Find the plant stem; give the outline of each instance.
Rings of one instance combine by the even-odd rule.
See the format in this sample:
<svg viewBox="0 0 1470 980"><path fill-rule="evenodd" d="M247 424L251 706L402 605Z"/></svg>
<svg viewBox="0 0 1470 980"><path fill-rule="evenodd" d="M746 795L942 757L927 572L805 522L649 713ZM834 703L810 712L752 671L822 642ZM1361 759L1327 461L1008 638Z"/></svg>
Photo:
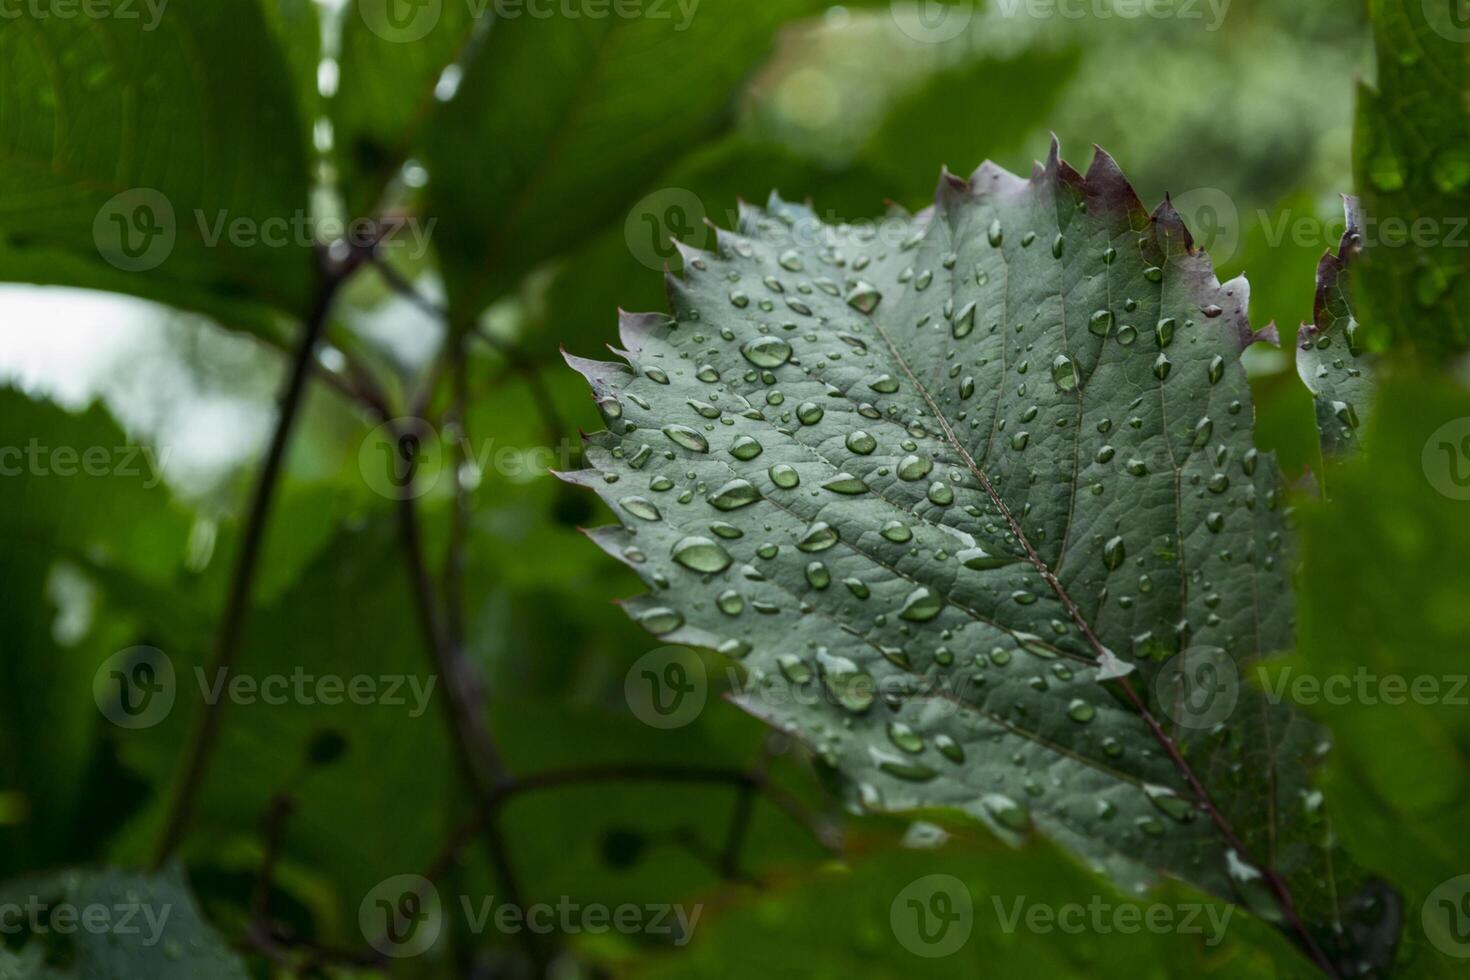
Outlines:
<svg viewBox="0 0 1470 980"><path fill-rule="evenodd" d="M315 356L336 292L367 256L357 250L339 264L322 257L315 294L281 396L279 418L255 486L222 615L215 637L210 669L215 676L230 672L238 656L248 615L252 588L257 573L273 501L282 476L291 436L304 402L308 379L315 372ZM225 698L213 703L205 702L195 714L185 750L185 759L155 850L153 865L156 869L168 861L187 832L219 734Z"/></svg>

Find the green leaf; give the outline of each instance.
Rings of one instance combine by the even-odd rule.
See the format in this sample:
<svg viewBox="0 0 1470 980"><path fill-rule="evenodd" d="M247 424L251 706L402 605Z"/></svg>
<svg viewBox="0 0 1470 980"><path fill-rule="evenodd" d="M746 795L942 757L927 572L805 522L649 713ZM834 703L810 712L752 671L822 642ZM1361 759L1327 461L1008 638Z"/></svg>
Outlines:
<svg viewBox="0 0 1470 980"><path fill-rule="evenodd" d="M228 326L269 331L282 311L301 314L309 304L314 268L312 251L288 234L282 247L269 247L229 233L232 221L260 232L269 218L290 224L308 208L307 134L299 116L297 91L275 36L256 0L211 0L164 6L106 0L106 16L21 18L0 35L0 81L5 123L0 129L0 267L8 280L111 290L209 313Z"/></svg>
<svg viewBox="0 0 1470 980"><path fill-rule="evenodd" d="M1466 921L1456 907L1459 892L1435 892L1470 867L1470 848L1463 830L1470 818L1470 713L1466 709L1464 638L1470 630L1470 612L1464 600L1470 585L1465 556L1470 550L1470 521L1466 520L1470 465L1463 441L1470 432L1470 393L1443 381L1399 378L1385 382L1362 452L1335 472L1331 502L1307 505L1301 513L1303 557L1299 655L1275 668L1265 684L1333 728L1334 742L1324 781L1337 831L1360 859L1387 872L1405 894L1403 913L1415 977L1440 950L1457 959L1470 953L1470 946L1453 940ZM1462 960L1447 963L1446 976L1463 973ZM1450 919L1440 901L1425 902L1431 896L1450 900ZM1434 921L1437 931L1427 938L1423 924Z"/></svg>
<svg viewBox="0 0 1470 980"><path fill-rule="evenodd" d="M741 653L750 681L737 699L749 710L802 737L850 780L856 802L872 810L957 807L1011 839L1035 828L1130 886L1145 886L1161 870L1225 897L1260 889L1260 872L1242 862L1273 860L1309 917L1331 917L1319 816L1301 805L1319 733L1243 688L1233 713L1206 721L1177 702L1179 663L1157 663L1185 647L1226 671L1288 647L1291 616L1276 465L1252 447L1250 393L1238 355L1251 340L1244 279L1221 285L1168 203L1149 216L1112 159L1100 151L1086 177L1061 161L1056 148L1028 181L986 164L968 181L945 174L933 209L866 229L824 225L807 209L779 201L744 212L738 233L720 233L717 255L686 254L686 278L667 283L675 315L625 315L621 334L628 366L569 359L590 381L611 430L590 438L591 469L571 476L616 507L625 525L596 531L595 541L657 589L627 607L659 639ZM1175 744L1251 855L1237 855L1169 755ZM1109 678L1127 670L1152 713L1146 718ZM1174 738L1150 731L1155 716Z"/></svg>
<svg viewBox="0 0 1470 980"><path fill-rule="evenodd" d="M1370 6L1377 51L1377 86L1360 86L1355 141L1355 180L1362 202L1367 242L1363 253L1363 322L1374 334L1393 338L1394 345L1441 355L1470 345L1470 278L1465 275L1470 256L1464 215L1470 214L1470 116L1465 107L1470 64L1470 28L1465 25L1458 0L1403 3L1398 0L1373 0Z"/></svg>
<svg viewBox="0 0 1470 980"><path fill-rule="evenodd" d="M1150 976L1265 978L1319 976L1267 927L1235 909L1174 886L1146 898L1128 898L1086 873L1052 848L1036 845L1011 853L980 842L955 839L933 850L886 852L785 880L752 901L707 905L687 952L652 960L648 977L689 979L783 974L790 963L820 964L818 976L874 976L948 979L957 976L1055 977L1062 976L1125 976L1143 969ZM1148 921L1163 927L1133 926Z"/></svg>
<svg viewBox="0 0 1470 980"><path fill-rule="evenodd" d="M960 66L934 73L915 91L891 105L859 156L866 165L882 171L894 187L902 187L901 202L924 201L934 191L929 176L938 163L1005 158L1038 129L1037 121L1049 118L1075 73L1081 52L1073 49L1027 51L1008 58L978 58ZM1004 97L968 98L970 93L1004 93ZM955 112L965 113L960 122L955 119Z"/></svg>
<svg viewBox="0 0 1470 980"><path fill-rule="evenodd" d="M535 19L522 17L498 21L466 66L456 97L438 109L425 136L431 203L452 308L470 319L528 270L624 214L666 162L728 126L738 85L769 46L779 24L821 8L809 0L773 0L756 5L710 4L696 7L662 6L658 16ZM534 92L534 98L509 95Z"/></svg>
<svg viewBox="0 0 1470 980"><path fill-rule="evenodd" d="M1297 369L1303 383L1312 394L1324 456L1330 459L1357 449L1358 432L1370 410L1374 393L1375 359L1367 350L1368 337L1355 316L1354 281L1362 252L1362 219L1352 198L1346 202L1346 228L1337 254L1328 253L1319 261L1313 323L1303 325L1298 334Z"/></svg>
<svg viewBox="0 0 1470 980"><path fill-rule="evenodd" d="M419 150L423 127L439 108L434 91L444 71L472 52L471 40L479 24L469 2L435 2L412 7L408 19L386 17L394 7L383 0L353 0L345 9L342 25L338 91L330 106L338 180L350 214L356 216L373 214L386 188L407 159Z"/></svg>
<svg viewBox="0 0 1470 980"><path fill-rule="evenodd" d="M188 525L159 481L157 449L133 444L101 406L76 415L8 388L0 388L0 536L7 544L0 552L0 633L0 788L12 813L0 820L0 868L8 873L90 856L98 812L87 810L100 732L108 726L93 698L94 676L109 657L133 643L124 624L97 613L95 597L78 569L84 559L157 583L183 558Z"/></svg>
<svg viewBox="0 0 1470 980"><path fill-rule="evenodd" d="M244 966L199 914L181 870L174 868L152 876L118 870L71 870L42 877L16 879L0 885L0 901L23 908L39 907L40 929L23 928L0 960L0 970L17 969L2 975L20 980L90 980L97 977L112 980L247 980Z"/></svg>

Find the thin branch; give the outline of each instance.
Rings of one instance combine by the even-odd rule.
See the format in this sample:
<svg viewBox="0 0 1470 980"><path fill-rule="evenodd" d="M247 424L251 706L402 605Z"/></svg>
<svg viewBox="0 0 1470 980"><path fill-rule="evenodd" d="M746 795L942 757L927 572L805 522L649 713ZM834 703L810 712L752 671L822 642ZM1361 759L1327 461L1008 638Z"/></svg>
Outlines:
<svg viewBox="0 0 1470 980"><path fill-rule="evenodd" d="M304 404L308 378L316 371L316 353L336 292L368 256L366 251L353 250L341 263L322 257L315 293L282 394L279 418L253 494L224 609L215 638L210 670L215 676L231 671L242 645L244 627L248 618L251 592L258 569L272 505L283 471L293 428ZM159 867L169 859L187 832L219 733L225 699L203 703L194 716L181 775L177 782L154 854L154 867Z"/></svg>
<svg viewBox="0 0 1470 980"><path fill-rule="evenodd" d="M416 503L410 492L399 503L400 540L417 613L436 671L442 680L443 702L458 760L478 811L488 815L477 828L483 833L493 867L510 904L523 907L521 888L495 814L494 802L509 778L485 716L485 701L477 671L450 638L437 607L433 580L429 572ZM534 963L542 960L537 939L531 932L522 932L522 940Z"/></svg>

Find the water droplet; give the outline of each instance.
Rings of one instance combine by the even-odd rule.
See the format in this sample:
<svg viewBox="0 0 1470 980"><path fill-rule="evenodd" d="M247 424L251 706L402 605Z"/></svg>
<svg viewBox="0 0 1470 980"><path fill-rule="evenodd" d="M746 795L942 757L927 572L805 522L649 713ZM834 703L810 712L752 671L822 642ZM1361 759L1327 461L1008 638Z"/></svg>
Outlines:
<svg viewBox="0 0 1470 980"><path fill-rule="evenodd" d="M920 754L924 749L924 742L923 737L906 724L898 721L893 721L888 724L887 732L892 743L902 751L912 754Z"/></svg>
<svg viewBox="0 0 1470 980"><path fill-rule="evenodd" d="M786 270L794 272L798 272L804 270L804 264L799 254L793 249L787 249L781 253L778 259L779 264Z"/></svg>
<svg viewBox="0 0 1470 980"><path fill-rule="evenodd" d="M716 601L717 607L725 614L731 616L739 615L743 610L745 603L744 597L738 592L732 589L721 592Z"/></svg>
<svg viewBox="0 0 1470 980"><path fill-rule="evenodd" d="M1110 569L1116 569L1121 565L1126 556L1126 550L1125 543L1122 537L1116 535L1105 543L1102 554L1105 566Z"/></svg>
<svg viewBox="0 0 1470 980"><path fill-rule="evenodd" d="M911 540L913 536L910 528L898 520L889 520L880 531L880 535L887 540L897 543L905 543Z"/></svg>
<svg viewBox="0 0 1470 980"><path fill-rule="evenodd" d="M1219 382L1223 376L1225 363L1222 356L1216 355L1212 359L1208 367L1208 377L1211 384L1215 384Z"/></svg>
<svg viewBox="0 0 1470 980"><path fill-rule="evenodd" d="M1115 450L1113 446L1104 444L1098 451L1095 456L1095 461L1099 464L1105 464L1111 461L1115 455Z"/></svg>
<svg viewBox="0 0 1470 980"><path fill-rule="evenodd" d="M804 684L811 680L813 675L809 666L798 656L791 654L781 654L777 659L778 667L789 682L799 685Z"/></svg>
<svg viewBox="0 0 1470 980"><path fill-rule="evenodd" d="M800 404L797 409L797 418L804 425L808 426L817 424L823 418L824 410L818 403L807 401Z"/></svg>
<svg viewBox="0 0 1470 980"><path fill-rule="evenodd" d="M1144 276L1149 282L1158 283L1162 281L1163 277L1163 268L1156 266L1152 266L1144 269Z"/></svg>
<svg viewBox="0 0 1470 980"><path fill-rule="evenodd" d="M989 243L992 247L1000 247L1003 242L1003 230L999 219L994 219L989 226L987 234Z"/></svg>
<svg viewBox="0 0 1470 980"><path fill-rule="evenodd" d="M662 429L663 434L672 441L683 448L698 453L707 453L709 448L708 442L705 437L690 427L679 425L670 425Z"/></svg>
<svg viewBox="0 0 1470 980"><path fill-rule="evenodd" d="M813 588L820 590L826 589L830 585L831 579L830 573L824 564L819 561L812 561L805 567L805 578Z"/></svg>
<svg viewBox="0 0 1470 980"><path fill-rule="evenodd" d="M826 550L836 544L839 539L838 532L825 522L818 522L808 529L798 542L797 547L804 552L818 552Z"/></svg>
<svg viewBox="0 0 1470 980"><path fill-rule="evenodd" d="M666 607L655 607L646 610L638 615L638 622L646 629L655 635L664 635L677 629L684 624L684 617L676 610Z"/></svg>
<svg viewBox="0 0 1470 980"><path fill-rule="evenodd" d="M911 482L923 479L932 471L933 464L930 460L916 455L908 455L901 460L896 471L900 479Z"/></svg>
<svg viewBox="0 0 1470 980"><path fill-rule="evenodd" d="M635 516L647 521L656 521L661 519L661 514L656 506L645 498L636 496L629 496L621 499L620 503L624 509Z"/></svg>
<svg viewBox="0 0 1470 980"><path fill-rule="evenodd" d="M889 394L897 392L899 388L899 382L890 375L884 374L869 383L869 387L876 392L884 394Z"/></svg>
<svg viewBox="0 0 1470 980"><path fill-rule="evenodd" d="M749 362L758 367L770 369L783 365L790 359L792 352L790 345L780 338L771 336L760 336L741 346L741 353Z"/></svg>
<svg viewBox="0 0 1470 980"><path fill-rule="evenodd" d="M1172 365L1170 359L1164 354L1160 353L1155 360L1152 369L1154 375L1161 381L1166 380L1170 372Z"/></svg>
<svg viewBox="0 0 1470 980"><path fill-rule="evenodd" d="M1111 331L1114 320L1114 315L1110 310L1100 309L1093 313L1089 321L1089 331L1097 336L1105 338Z"/></svg>
<svg viewBox="0 0 1470 980"><path fill-rule="evenodd" d="M1058 259L1062 258L1065 250L1065 240L1063 234L1058 234L1055 238L1052 244L1052 254L1054 258Z"/></svg>
<svg viewBox="0 0 1470 980"><path fill-rule="evenodd" d="M1137 334L1136 328L1131 325L1125 324L1119 328L1117 335L1117 340L1120 345L1125 346L1130 346L1136 338Z"/></svg>
<svg viewBox="0 0 1470 980"><path fill-rule="evenodd" d="M791 489L800 484L800 478L797 470L788 464L774 464L768 471L768 475L774 485L783 489Z"/></svg>
<svg viewBox="0 0 1470 980"><path fill-rule="evenodd" d="M899 613L899 618L914 622L926 622L935 618L942 610L944 606L943 598L926 587L919 587L909 595Z"/></svg>
<svg viewBox="0 0 1470 980"><path fill-rule="evenodd" d="M733 560L722 546L710 539L699 536L688 536L677 542L673 547L672 554L675 561L689 569L704 573L717 573L727 568Z"/></svg>
<svg viewBox="0 0 1470 980"><path fill-rule="evenodd" d="M961 339L971 333L975 323L976 305L975 301L970 301L964 305L955 316L952 327L952 332L955 339Z"/></svg>
<svg viewBox="0 0 1470 980"><path fill-rule="evenodd" d="M748 461L760 455L763 450L762 445L752 437L746 436L740 436L732 444L728 452L737 460Z"/></svg>
<svg viewBox="0 0 1470 980"><path fill-rule="evenodd" d="M965 753L963 747L950 736L943 734L934 736L935 747L948 759L955 764L959 764L965 762Z"/></svg>
<svg viewBox="0 0 1470 980"><path fill-rule="evenodd" d="M1081 698L1070 701L1068 708L1068 715L1074 722L1083 723L1091 721L1096 715L1094 706Z"/></svg>
<svg viewBox="0 0 1470 980"><path fill-rule="evenodd" d="M882 296L881 292L875 287L867 282L859 281L848 293L845 299L846 303L863 314L871 314L880 303Z"/></svg>
<svg viewBox="0 0 1470 980"><path fill-rule="evenodd" d="M876 449L877 443L875 438L867 432L862 430L857 430L847 436L845 443L849 451L862 455L871 454Z"/></svg>
<svg viewBox="0 0 1470 980"><path fill-rule="evenodd" d="M935 481L928 487L927 496L930 502L940 506L948 506L954 502L954 492L943 482Z"/></svg>
<svg viewBox="0 0 1470 980"><path fill-rule="evenodd" d="M1030 823L1030 816L1027 808L1009 797L1001 794L985 794L980 801L987 813L1001 825L1013 831L1026 831Z"/></svg>
<svg viewBox="0 0 1470 980"><path fill-rule="evenodd" d="M1157 344L1160 350L1168 347L1174 338L1176 321L1173 317L1160 320L1156 326L1155 332Z"/></svg>
<svg viewBox="0 0 1470 980"><path fill-rule="evenodd" d="M756 487L744 479L735 479L727 483L708 497L708 502L718 509L724 511L732 511L749 505L760 499L760 494Z"/></svg>
<svg viewBox="0 0 1470 980"><path fill-rule="evenodd" d="M1196 424L1193 433L1192 446L1196 449L1201 449L1207 444L1213 434L1213 421L1207 416L1201 418Z"/></svg>
<svg viewBox="0 0 1470 980"><path fill-rule="evenodd" d="M848 578L843 580L843 583L855 597L861 600L865 600L869 598L870 594L869 588L860 580L856 578Z"/></svg>
<svg viewBox="0 0 1470 980"><path fill-rule="evenodd" d="M868 492L870 488L862 479L845 472L842 472L832 479L822 484L822 488L835 493L852 496Z"/></svg>
<svg viewBox="0 0 1470 980"><path fill-rule="evenodd" d="M1143 789L1150 802L1165 815L1178 822L1187 822L1194 819L1195 811L1193 807L1170 788L1152 784L1144 784Z"/></svg>
<svg viewBox="0 0 1470 980"><path fill-rule="evenodd" d="M1052 372L1054 380L1061 391L1069 392L1075 389L1079 383L1073 361L1066 354L1057 354L1052 363Z"/></svg>
<svg viewBox="0 0 1470 980"><path fill-rule="evenodd" d="M988 570L1001 567L1019 562L1021 558L1014 556L1001 554L1001 555L992 554L982 548L974 548L960 551L956 557L964 567L974 570Z"/></svg>

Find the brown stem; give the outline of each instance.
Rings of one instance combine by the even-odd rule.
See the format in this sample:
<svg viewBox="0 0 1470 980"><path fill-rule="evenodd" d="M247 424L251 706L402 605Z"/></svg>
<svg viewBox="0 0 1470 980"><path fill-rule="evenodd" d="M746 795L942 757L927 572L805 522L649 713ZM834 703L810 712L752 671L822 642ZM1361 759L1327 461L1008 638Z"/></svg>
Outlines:
<svg viewBox="0 0 1470 980"><path fill-rule="evenodd" d="M252 496L243 537L214 644L210 670L213 675L230 672L238 656L249 611L250 596L258 568L271 509L282 474L293 429L304 402L308 379L315 370L315 356L336 292L366 258L366 253L355 251L340 264L323 258L314 297L281 397L281 407L278 421ZM186 833L218 738L225 699L212 703L204 702L194 716L181 775L177 781L153 859L155 869L169 860Z"/></svg>

